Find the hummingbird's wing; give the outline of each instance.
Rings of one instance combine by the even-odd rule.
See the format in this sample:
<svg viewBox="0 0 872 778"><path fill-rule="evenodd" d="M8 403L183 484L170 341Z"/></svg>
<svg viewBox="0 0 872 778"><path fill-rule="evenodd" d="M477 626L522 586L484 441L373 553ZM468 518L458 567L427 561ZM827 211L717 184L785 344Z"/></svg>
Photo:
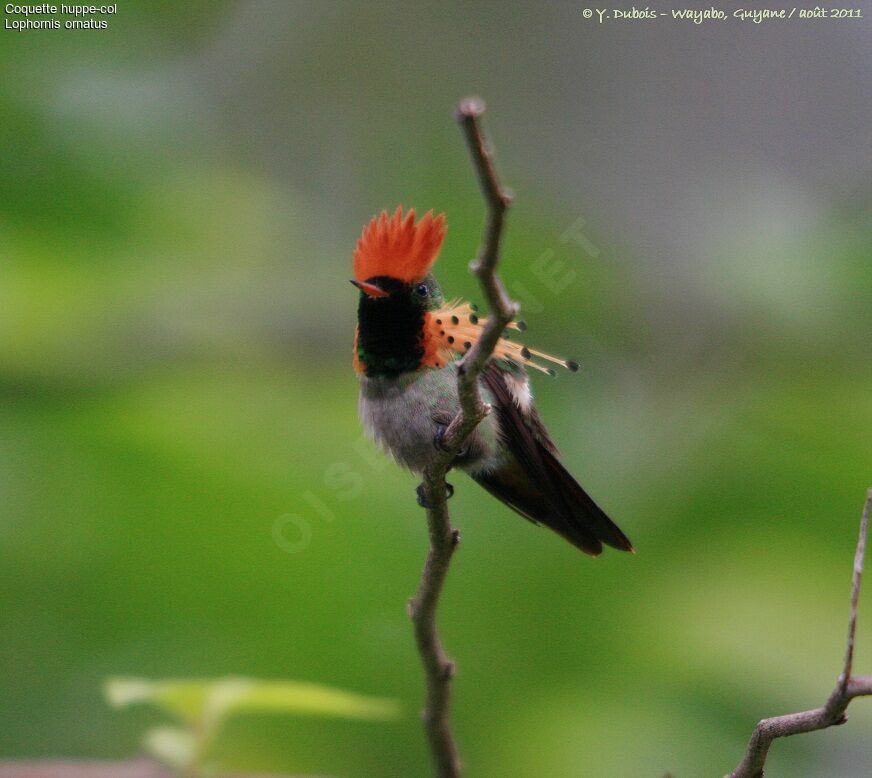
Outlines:
<svg viewBox="0 0 872 778"><path fill-rule="evenodd" d="M599 555L604 543L620 550L634 551L630 541L560 463L557 450L527 394L524 398L528 377L524 371L508 370L491 360L482 372L482 380L492 395L502 438L511 455L507 463L492 471L473 474L473 478L492 494L526 518L549 527L588 554Z"/></svg>

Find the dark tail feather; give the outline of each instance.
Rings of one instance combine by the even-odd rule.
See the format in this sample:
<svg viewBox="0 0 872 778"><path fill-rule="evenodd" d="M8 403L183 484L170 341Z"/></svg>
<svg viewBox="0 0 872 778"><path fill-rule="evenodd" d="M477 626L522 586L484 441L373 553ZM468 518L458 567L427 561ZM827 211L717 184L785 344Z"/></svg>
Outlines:
<svg viewBox="0 0 872 778"><path fill-rule="evenodd" d="M487 490L523 516L536 523L544 524L587 553L595 556L601 553L603 543L621 550L634 551L630 541L557 460L557 451L534 408L521 409L510 392L502 370L491 361L482 374L483 381L494 397L502 437L511 455L508 462L494 472L473 474L474 478Z"/></svg>
<svg viewBox="0 0 872 778"><path fill-rule="evenodd" d="M574 523L583 526L601 542L619 550L634 552L632 544L626 536L563 466L552 453L546 450L542 452L542 457L559 496L566 506L568 514Z"/></svg>
<svg viewBox="0 0 872 778"><path fill-rule="evenodd" d="M602 551L604 543L620 550L633 551L632 544L621 531L573 478L553 455L544 451L543 462L546 472L542 483L534 483L525 469L517 461L492 473L478 473L471 476L485 489L521 515L533 522L549 527L585 553L597 557Z"/></svg>

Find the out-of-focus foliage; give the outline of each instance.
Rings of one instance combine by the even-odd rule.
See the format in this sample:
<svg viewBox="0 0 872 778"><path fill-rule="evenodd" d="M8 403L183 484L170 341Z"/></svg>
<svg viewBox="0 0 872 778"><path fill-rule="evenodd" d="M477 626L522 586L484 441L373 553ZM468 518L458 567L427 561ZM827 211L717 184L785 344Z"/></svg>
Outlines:
<svg viewBox="0 0 872 778"><path fill-rule="evenodd" d="M509 219L504 276L523 305L530 343L580 361L579 374L535 381L537 400L569 466L632 538L639 553L590 559L512 514L458 474L451 510L463 534L441 612L445 642L459 666L453 710L470 776L720 776L735 763L757 718L822 702L842 657L852 554L863 495L872 478L872 287L867 144L870 100L857 100L870 50L859 26L593 27L569 4L279 2L123 3L108 31L4 33L0 38L0 611L0 755L122 757L136 752L142 731L163 723L157 710L108 711L99 693L106 676L306 678L398 699L409 713L418 709L424 690L404 606L419 576L428 539L411 478L361 439L350 355L356 296L348 283L351 249L366 218L397 203L447 211L450 230L437 272L448 294L477 297L467 266L483 225L483 205L450 109L461 93L482 92L503 175L518 195ZM424 774L428 757L416 715L380 723L270 715L235 717L224 726L211 758L231 768L404 778ZM857 701L848 726L775 745L771 775L855 778L871 763L872 706ZM856 668L872 672L872 601L862 604Z"/></svg>
<svg viewBox="0 0 872 778"><path fill-rule="evenodd" d="M144 745L153 756L186 775L215 774L221 767L210 762L210 752L222 728L230 717L240 715L287 714L372 720L388 719L397 716L398 708L394 701L362 696L320 685L290 681L267 681L237 676L214 680L190 680L149 681L144 679L120 678L109 679L104 687L106 698L115 708L144 703L156 705L179 720L184 726L159 726L151 728L145 735Z"/></svg>

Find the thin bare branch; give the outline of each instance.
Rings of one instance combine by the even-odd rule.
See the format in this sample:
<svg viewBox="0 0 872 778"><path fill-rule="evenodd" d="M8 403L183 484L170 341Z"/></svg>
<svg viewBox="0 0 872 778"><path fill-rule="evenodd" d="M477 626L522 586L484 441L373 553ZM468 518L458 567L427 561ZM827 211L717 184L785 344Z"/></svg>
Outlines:
<svg viewBox="0 0 872 778"><path fill-rule="evenodd" d="M872 503L872 487L867 492L867 497L862 515L859 536L855 554L852 583L850 614L849 621L845 657L841 682L843 689L847 686L852 674L858 607L864 561L870 510Z"/></svg>
<svg viewBox="0 0 872 778"><path fill-rule="evenodd" d="M750 740L743 761L725 778L762 778L770 746L775 739L823 729L847 722L846 711L851 701L856 697L872 695L872 676L852 677L852 669L859 598L870 512L872 508L872 489L869 488L861 519L859 535L854 562L849 623L844 664L834 690L823 707L807 711L789 714L763 720L758 723Z"/></svg>
<svg viewBox="0 0 872 778"><path fill-rule="evenodd" d="M143 759L124 762L118 761L109 762L62 760L20 761L10 761L0 762L0 778L173 778L173 772L149 760Z"/></svg>
<svg viewBox="0 0 872 778"><path fill-rule="evenodd" d="M489 312L483 335L458 365L458 389L460 410L447 429L443 441L443 448L424 471L421 491L427 510L430 547L418 589L409 606L418 649L426 675L427 695L423 719L438 778L454 778L461 774L461 765L449 718L450 686L455 667L445 652L437 631L436 616L439 599L453 554L460 540L459 532L452 528L446 500L446 475L468 436L491 410L482 400L478 378L506 326L518 312L518 306L509 297L497 274L505 215L512 198L499 183L492 156L482 130L480 120L485 108L478 98L464 98L458 105L456 116L468 144L488 209L487 222L478 256L470 268L477 278L487 301Z"/></svg>
<svg viewBox="0 0 872 778"><path fill-rule="evenodd" d="M21 761L0 761L0 778L174 778L177 773L148 759L141 759L129 761L80 761L59 759L55 760ZM271 776L260 773L256 778L282 778L282 776ZM296 775L283 778L319 778L312 775L308 776ZM225 778L246 778L236 774L231 775L222 773Z"/></svg>

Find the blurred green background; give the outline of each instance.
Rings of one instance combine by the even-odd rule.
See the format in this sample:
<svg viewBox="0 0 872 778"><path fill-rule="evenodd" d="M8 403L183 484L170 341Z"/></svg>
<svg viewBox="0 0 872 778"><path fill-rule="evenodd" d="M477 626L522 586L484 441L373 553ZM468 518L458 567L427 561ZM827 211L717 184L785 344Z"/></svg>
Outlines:
<svg viewBox="0 0 872 778"><path fill-rule="evenodd" d="M1 32L0 44L0 756L123 758L136 753L151 711L110 711L99 692L106 676L206 677L230 674L309 680L403 701L404 717L388 723L265 717L231 723L219 749L226 765L247 769L352 776L424 776L430 771L417 713L424 692L404 606L417 581L428 541L411 478L361 438L351 360L356 294L347 282L353 241L374 211L400 203L446 211L450 228L437 273L450 294L479 297L465 268L478 243L484 209L451 108L463 93L481 93L504 179L518 192L505 245L504 278L524 306L530 343L581 362L580 374L536 379L537 400L570 467L634 540L639 553L588 559L555 536L521 521L458 474L452 508L464 538L440 611L444 640L459 665L454 706L456 728L469 776L720 776L738 761L756 719L822 703L840 669L857 524L866 487L872 484L872 346L868 20L777 25L585 22L576 3L121 2L108 30ZM860 700L848 726L776 744L771 776L864 776L872 771L872 707ZM872 673L872 595L861 611L857 668Z"/></svg>

